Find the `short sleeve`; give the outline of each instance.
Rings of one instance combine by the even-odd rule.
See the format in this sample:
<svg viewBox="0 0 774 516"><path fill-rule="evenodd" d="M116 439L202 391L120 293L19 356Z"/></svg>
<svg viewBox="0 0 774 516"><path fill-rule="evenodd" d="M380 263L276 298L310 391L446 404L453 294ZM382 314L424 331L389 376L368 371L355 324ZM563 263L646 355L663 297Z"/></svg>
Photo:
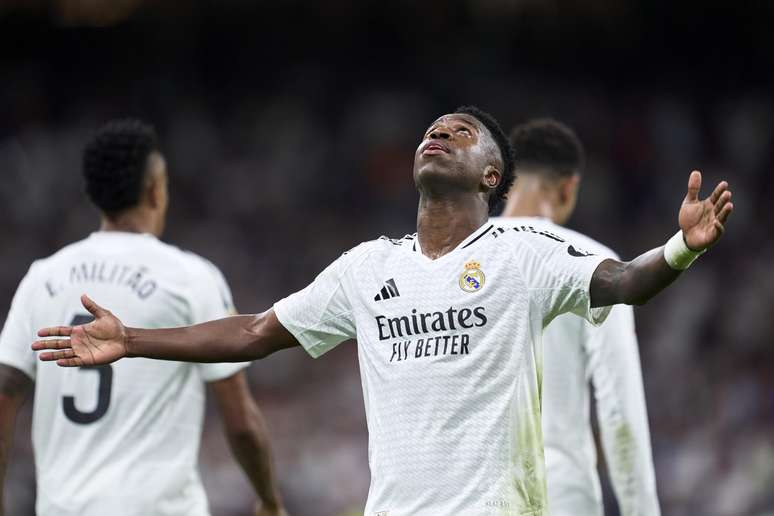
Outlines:
<svg viewBox="0 0 774 516"><path fill-rule="evenodd" d="M274 305L275 314L280 322L298 341L312 357L317 358L342 342L356 336L356 327L351 304L344 289L344 276L353 259L350 253L345 253L318 275L316 279L304 289L281 300Z"/></svg>
<svg viewBox="0 0 774 516"><path fill-rule="evenodd" d="M196 274L191 283L193 290L189 300L192 311L191 315L192 323L196 324L225 317L236 314L231 291L225 278L219 269L213 264L203 259L202 270Z"/></svg>
<svg viewBox="0 0 774 516"><path fill-rule="evenodd" d="M603 307L591 308L590 287L592 277L599 264L609 257L588 252L561 237L546 231L534 232L522 232L523 238L519 239L520 262L525 275L532 303L542 315L544 328L559 314L570 312L582 317L592 324L599 325L606 319L611 307Z"/></svg>
<svg viewBox="0 0 774 516"><path fill-rule="evenodd" d="M34 292L35 286L34 271L35 265L33 265L21 282L15 294L0 337L0 363L11 366L21 371L34 380L36 376L36 356L30 347L36 336L36 330L33 326L31 312L34 305Z"/></svg>
<svg viewBox="0 0 774 516"><path fill-rule="evenodd" d="M237 313L233 303L231 291L225 278L219 269L213 264L204 259L203 270L192 282L195 286L190 302L192 312L191 316L193 325L226 317ZM232 376L249 365L246 361L241 363L206 363L196 364L202 378L206 382L218 381Z"/></svg>

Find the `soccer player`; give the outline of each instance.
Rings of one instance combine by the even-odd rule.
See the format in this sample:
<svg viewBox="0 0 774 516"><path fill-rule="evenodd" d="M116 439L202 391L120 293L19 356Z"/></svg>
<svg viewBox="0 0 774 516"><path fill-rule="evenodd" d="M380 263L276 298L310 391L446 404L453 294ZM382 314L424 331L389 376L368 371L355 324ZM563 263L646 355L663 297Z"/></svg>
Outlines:
<svg viewBox="0 0 774 516"><path fill-rule="evenodd" d="M220 410L231 449L263 503L257 514L278 515L282 509L270 464L266 429L260 413L250 393L243 370L246 364L198 364L141 360L70 370L39 364L27 341L37 327L55 320L78 325L91 319L78 300L83 289L111 304L124 320L147 327L194 324L235 313L228 286L219 270L205 259L158 241L165 224L168 194L166 166L153 129L137 120L119 120L102 127L83 151L83 168L88 196L101 212L101 230L47 258L34 262L18 289L0 339L0 482L6 468L15 414L28 392L34 389L33 437L37 474L37 515L47 516L206 516L210 512L196 466L204 412L205 385L210 384Z"/></svg>
<svg viewBox="0 0 774 516"><path fill-rule="evenodd" d="M602 446L621 514L625 516L658 516L660 512L656 491L644 394L632 308L623 304L613 307L605 323L597 327L569 314L558 316L546 329L543 336L543 425L549 505L552 516L603 516L603 505L596 465L596 449L590 421L589 379L593 385ZM583 146L573 130L555 120L537 119L516 127L511 133L511 143L519 152L519 161L516 168L518 179L510 191L502 217L489 220L504 227L547 232L578 244L587 252L618 259L613 251L587 236L563 227L575 208L579 184L585 163Z"/></svg>
<svg viewBox="0 0 774 516"><path fill-rule="evenodd" d="M467 106L432 122L415 153L414 179L420 195L416 234L395 240L382 238L358 245L331 264L306 288L280 301L265 313L232 317L198 325L172 329L136 329L83 295L84 306L97 318L90 324L41 328L34 350L56 350L39 354L42 361L56 360L61 367L106 364L127 356L208 362L256 359L299 344L316 358L345 340L356 338L370 439L371 484L364 513L370 516L509 515L547 515L540 409L540 334L553 317L570 311L598 324L615 303L643 303L672 282L700 252L717 242L732 208L727 183L720 183L708 199L698 199L701 175L693 171L679 217L682 230L665 245L626 263L585 253L566 241L546 233L508 229L488 223L490 207L502 200L513 180L513 152L505 134L491 115Z"/></svg>

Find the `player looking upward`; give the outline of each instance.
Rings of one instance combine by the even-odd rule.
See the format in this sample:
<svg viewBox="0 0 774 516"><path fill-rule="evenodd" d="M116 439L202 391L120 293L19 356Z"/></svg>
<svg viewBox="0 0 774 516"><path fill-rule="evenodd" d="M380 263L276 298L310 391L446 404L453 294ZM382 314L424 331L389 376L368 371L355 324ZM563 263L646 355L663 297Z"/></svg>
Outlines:
<svg viewBox="0 0 774 516"><path fill-rule="evenodd" d="M552 516L602 516L604 510L596 465L596 450L590 418L589 380L593 386L603 451L622 516L658 516L660 512L656 490L643 385L632 308L623 304L613 307L605 323L597 327L569 314L558 316L543 333L543 425L549 505ZM531 228L552 233L598 255L619 259L613 251L585 235L562 227L572 215L585 162L583 146L572 129L552 119L537 119L516 127L511 131L511 143L520 153L516 171L519 178L510 190L503 215L489 220L504 227Z"/></svg>
<svg viewBox="0 0 774 516"><path fill-rule="evenodd" d="M356 337L369 433L370 490L364 513L370 516L521 515L547 515L540 409L539 335L555 316L571 311L594 322L602 322L610 304L644 302L676 279L697 252L717 242L732 208L726 182L719 184L709 199L699 200L700 173L692 173L678 220L683 231L662 247L627 262L576 252L576 248L554 235L498 227L488 222L490 207L502 200L513 180L513 153L507 138L493 117L474 108L461 108L432 122L414 154L414 179L420 195L416 234L397 240L382 238L358 245L331 264L306 288L280 301L265 313L232 317L198 325L172 329L139 329L131 327L84 295L83 302L97 320L87 325L49 327L38 332L43 339L32 344L34 350L56 349L39 355L42 361L56 360L61 367L103 364L128 356L208 362L262 358L280 349L301 345L315 358L345 340Z"/></svg>
<svg viewBox="0 0 774 516"><path fill-rule="evenodd" d="M282 510L270 465L267 433L260 413L250 393L243 370L246 364L197 364L142 360L70 370L38 364L28 342L36 327L56 320L78 325L92 318L80 305L79 294L84 288L112 305L123 320L149 327L192 324L235 314L229 289L219 270L207 260L158 241L165 224L168 197L166 165L152 128L136 120L119 120L105 125L83 151L83 168L88 196L101 213L101 230L47 258L34 262L18 289L0 339L0 481L5 470L16 411L34 383L33 439L37 471L37 515L44 516L205 516L210 512L197 469L199 443L204 414L205 384L209 384L217 402L231 449L263 502L259 515L278 515Z"/></svg>

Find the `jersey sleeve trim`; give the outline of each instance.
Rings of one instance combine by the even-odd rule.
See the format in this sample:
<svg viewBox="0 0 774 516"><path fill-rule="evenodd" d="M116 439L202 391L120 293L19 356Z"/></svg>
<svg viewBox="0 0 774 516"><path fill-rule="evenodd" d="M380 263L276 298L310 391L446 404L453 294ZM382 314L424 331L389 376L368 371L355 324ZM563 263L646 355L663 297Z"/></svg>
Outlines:
<svg viewBox="0 0 774 516"><path fill-rule="evenodd" d="M204 364L198 364L205 367L199 367L200 374L204 382L209 383L219 381L230 377L249 367L250 362L242 362L238 363L226 363Z"/></svg>
<svg viewBox="0 0 774 516"><path fill-rule="evenodd" d="M342 318L351 314L351 310L342 312L328 317L321 320L313 326L309 327L302 327L293 324L290 319L284 311L284 300L279 300L274 306L275 314L280 322L297 340L312 358L318 358L331 348L330 343L314 335L317 330L325 324Z"/></svg>
<svg viewBox="0 0 774 516"><path fill-rule="evenodd" d="M591 301L590 288L594 273L601 263L609 258L602 256L597 256L598 259L594 260L590 260L587 267L588 271L587 279L585 283L587 292L589 293L587 297L587 306L585 310L586 314L585 319L594 326L599 326L606 320L612 309L613 305L598 307L591 307Z"/></svg>
<svg viewBox="0 0 774 516"><path fill-rule="evenodd" d="M34 366L31 367L29 361L20 360L12 356L8 356L0 355L0 365L8 366L18 370L24 374L33 381L37 380L36 379L36 370Z"/></svg>

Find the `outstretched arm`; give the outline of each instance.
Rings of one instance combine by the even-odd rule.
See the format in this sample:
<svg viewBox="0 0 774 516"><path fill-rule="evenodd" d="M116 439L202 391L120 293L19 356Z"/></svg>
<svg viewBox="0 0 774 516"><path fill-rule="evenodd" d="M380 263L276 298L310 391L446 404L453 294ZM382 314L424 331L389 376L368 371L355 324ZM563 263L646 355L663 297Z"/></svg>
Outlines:
<svg viewBox="0 0 774 516"><path fill-rule="evenodd" d="M724 225L733 208L731 201L731 193L725 181L719 183L711 195L703 200L699 199L699 192L701 185L701 173L694 170L689 177L688 190L679 213L679 223L685 248L681 256L677 256L676 260L672 249L667 249L667 256L663 246L645 253L630 262L621 262L614 260L605 260L599 265L592 278L590 287L591 303L593 307L606 306L622 303L629 304L643 304L674 281L684 269L681 265L681 260L686 254L703 252L717 242L721 237L725 229ZM669 257L673 263L669 264L665 256Z"/></svg>
<svg viewBox="0 0 774 516"><path fill-rule="evenodd" d="M12 442L17 411L23 403L32 387L32 380L20 370L0 363L0 516L4 515L4 481Z"/></svg>
<svg viewBox="0 0 774 516"><path fill-rule="evenodd" d="M298 345L296 339L282 326L272 309L257 315L238 315L191 326L168 329L141 329L125 327L117 317L84 295L82 299L83 306L96 318L92 323L79 326L61 326L42 329L37 335L46 339L33 342L32 350L58 350L41 353L39 357L42 361L56 361L59 366L73 367L111 363L123 357L143 357L167 360L195 362L237 362L261 359L276 351Z"/></svg>
<svg viewBox="0 0 774 516"><path fill-rule="evenodd" d="M258 513L262 516L277 516L285 514L283 508L272 467L268 431L262 415L249 390L245 373L241 371L230 377L210 383L222 418L228 440L232 453L241 466L251 483L262 504Z"/></svg>
<svg viewBox="0 0 774 516"><path fill-rule="evenodd" d="M664 246L650 250L629 262L621 262L611 259L602 261L594 273L590 287L591 303L592 307L608 306L617 304L642 305L659 292L668 286L680 275L682 271L671 268L664 259Z"/></svg>

